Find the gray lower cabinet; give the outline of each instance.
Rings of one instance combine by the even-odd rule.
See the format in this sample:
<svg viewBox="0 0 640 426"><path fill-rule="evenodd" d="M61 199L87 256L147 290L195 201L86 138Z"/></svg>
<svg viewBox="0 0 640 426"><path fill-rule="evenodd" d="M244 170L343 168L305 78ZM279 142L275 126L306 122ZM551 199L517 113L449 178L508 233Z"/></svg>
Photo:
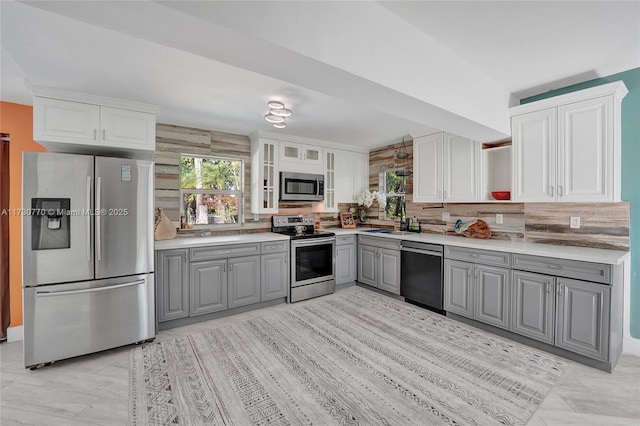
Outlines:
<svg viewBox="0 0 640 426"><path fill-rule="evenodd" d="M360 244L358 245L358 281L373 286L377 286L378 277L377 270L377 248Z"/></svg>
<svg viewBox="0 0 640 426"><path fill-rule="evenodd" d="M473 292L472 273L474 264L455 260L446 259L444 262L444 307L445 311L450 312L470 318L473 318Z"/></svg>
<svg viewBox="0 0 640 426"><path fill-rule="evenodd" d="M289 283L288 274L288 252L277 253L262 255L261 260L261 300L263 301L286 297Z"/></svg>
<svg viewBox="0 0 640 426"><path fill-rule="evenodd" d="M358 244L358 281L371 286L396 294L400 295L400 250L387 248L376 247Z"/></svg>
<svg viewBox="0 0 640 426"><path fill-rule="evenodd" d="M474 312L474 319L505 329L509 329L510 290L511 290L510 270L486 265L475 265Z"/></svg>
<svg viewBox="0 0 640 426"><path fill-rule="evenodd" d="M510 273L509 269L486 265L482 265L456 260L446 259L444 263L444 310L450 312L490 324L502 328L509 329L509 311Z"/></svg>
<svg viewBox="0 0 640 426"><path fill-rule="evenodd" d="M559 347L593 358L605 361L609 358L609 327L611 287L606 285L565 278L557 278L556 338L555 344Z"/></svg>
<svg viewBox="0 0 640 426"><path fill-rule="evenodd" d="M555 292L555 277L540 274L513 270L512 275L513 286L512 294L511 331L545 343L554 344Z"/></svg>
<svg viewBox="0 0 640 426"><path fill-rule="evenodd" d="M200 262L195 262L190 264L190 314L192 316L215 312L227 309L227 259Z"/></svg>
<svg viewBox="0 0 640 426"><path fill-rule="evenodd" d="M260 256L250 256L248 257L229 258L228 263L228 308L237 307L260 302L261 293L260 292Z"/></svg>
<svg viewBox="0 0 640 426"><path fill-rule="evenodd" d="M188 249L175 249L171 250L158 251L156 261L156 279L157 317L159 322L167 321L182 318L189 316L189 274Z"/></svg>
<svg viewBox="0 0 640 426"><path fill-rule="evenodd" d="M336 282L337 285L348 283L357 280L357 263L356 240L355 235L342 235L336 237L336 266L335 270Z"/></svg>

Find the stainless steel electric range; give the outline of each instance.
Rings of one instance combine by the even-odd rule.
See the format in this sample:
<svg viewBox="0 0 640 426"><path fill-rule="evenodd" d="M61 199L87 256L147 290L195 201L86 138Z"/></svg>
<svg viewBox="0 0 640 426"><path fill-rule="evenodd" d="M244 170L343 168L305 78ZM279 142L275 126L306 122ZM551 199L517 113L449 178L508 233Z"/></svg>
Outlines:
<svg viewBox="0 0 640 426"><path fill-rule="evenodd" d="M310 215L301 215L299 216L272 216L272 232L291 236L291 264L289 294L289 302L291 303L335 292L335 233L314 230L314 217Z"/></svg>

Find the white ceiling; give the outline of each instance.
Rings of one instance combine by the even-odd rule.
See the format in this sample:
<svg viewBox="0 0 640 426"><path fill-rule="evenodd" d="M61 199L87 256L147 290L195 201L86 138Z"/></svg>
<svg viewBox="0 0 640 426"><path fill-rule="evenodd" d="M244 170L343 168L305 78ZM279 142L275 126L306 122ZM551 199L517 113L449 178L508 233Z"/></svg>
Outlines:
<svg viewBox="0 0 640 426"><path fill-rule="evenodd" d="M243 134L258 130L331 141L369 148L386 145L409 135L414 137L443 130L485 141L501 139L509 133L508 106L517 104L519 98L640 66L640 1L502 2L469 1L319 2L176 2L23 2L1 1L0 100L31 105L31 96L24 84L25 77L35 84L158 105L158 122ZM263 120L267 99L281 99L294 111L285 130L276 130Z"/></svg>

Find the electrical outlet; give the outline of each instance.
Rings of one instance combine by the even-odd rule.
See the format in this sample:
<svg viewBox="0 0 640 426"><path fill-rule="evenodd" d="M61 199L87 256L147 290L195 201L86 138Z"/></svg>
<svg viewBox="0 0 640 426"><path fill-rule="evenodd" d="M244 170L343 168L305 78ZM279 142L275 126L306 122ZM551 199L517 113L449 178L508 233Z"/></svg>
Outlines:
<svg viewBox="0 0 640 426"><path fill-rule="evenodd" d="M450 212L443 212L442 215L442 221L447 222L451 220L451 217Z"/></svg>
<svg viewBox="0 0 640 426"><path fill-rule="evenodd" d="M580 224L580 217L570 217L570 228L579 229L581 225Z"/></svg>
<svg viewBox="0 0 640 426"><path fill-rule="evenodd" d="M503 214L496 214L496 224L503 224Z"/></svg>

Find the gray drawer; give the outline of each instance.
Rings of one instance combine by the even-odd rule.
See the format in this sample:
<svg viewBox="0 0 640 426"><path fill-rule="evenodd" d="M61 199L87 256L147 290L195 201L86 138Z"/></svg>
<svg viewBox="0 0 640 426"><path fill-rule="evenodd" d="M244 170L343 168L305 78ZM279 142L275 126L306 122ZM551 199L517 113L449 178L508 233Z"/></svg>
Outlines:
<svg viewBox="0 0 640 426"><path fill-rule="evenodd" d="M465 248L452 246L445 246L444 254L445 258L453 259L483 264L507 267L511 267L511 254L507 252L502 252L478 249Z"/></svg>
<svg viewBox="0 0 640 426"><path fill-rule="evenodd" d="M401 246L401 240L397 239L390 238L384 237L372 237L370 236L358 235L358 243L360 244L367 245L380 248L386 248L394 250L400 250Z"/></svg>
<svg viewBox="0 0 640 426"><path fill-rule="evenodd" d="M289 247L289 241L285 240L286 241L281 241L265 242L261 243L261 253L265 254L272 253L283 252L288 251Z"/></svg>
<svg viewBox="0 0 640 426"><path fill-rule="evenodd" d="M612 276L611 265L571 260L544 257L519 254L513 254L513 269L535 272L556 276L595 282L607 284L611 284Z"/></svg>
<svg viewBox="0 0 640 426"><path fill-rule="evenodd" d="M190 248L190 261L198 261L215 259L232 257L254 255L260 254L260 248L259 244L238 244L234 245L217 246Z"/></svg>
<svg viewBox="0 0 640 426"><path fill-rule="evenodd" d="M356 241L356 236L357 235L354 234L350 235L340 235L336 236L336 244L337 246L342 245L354 244Z"/></svg>

